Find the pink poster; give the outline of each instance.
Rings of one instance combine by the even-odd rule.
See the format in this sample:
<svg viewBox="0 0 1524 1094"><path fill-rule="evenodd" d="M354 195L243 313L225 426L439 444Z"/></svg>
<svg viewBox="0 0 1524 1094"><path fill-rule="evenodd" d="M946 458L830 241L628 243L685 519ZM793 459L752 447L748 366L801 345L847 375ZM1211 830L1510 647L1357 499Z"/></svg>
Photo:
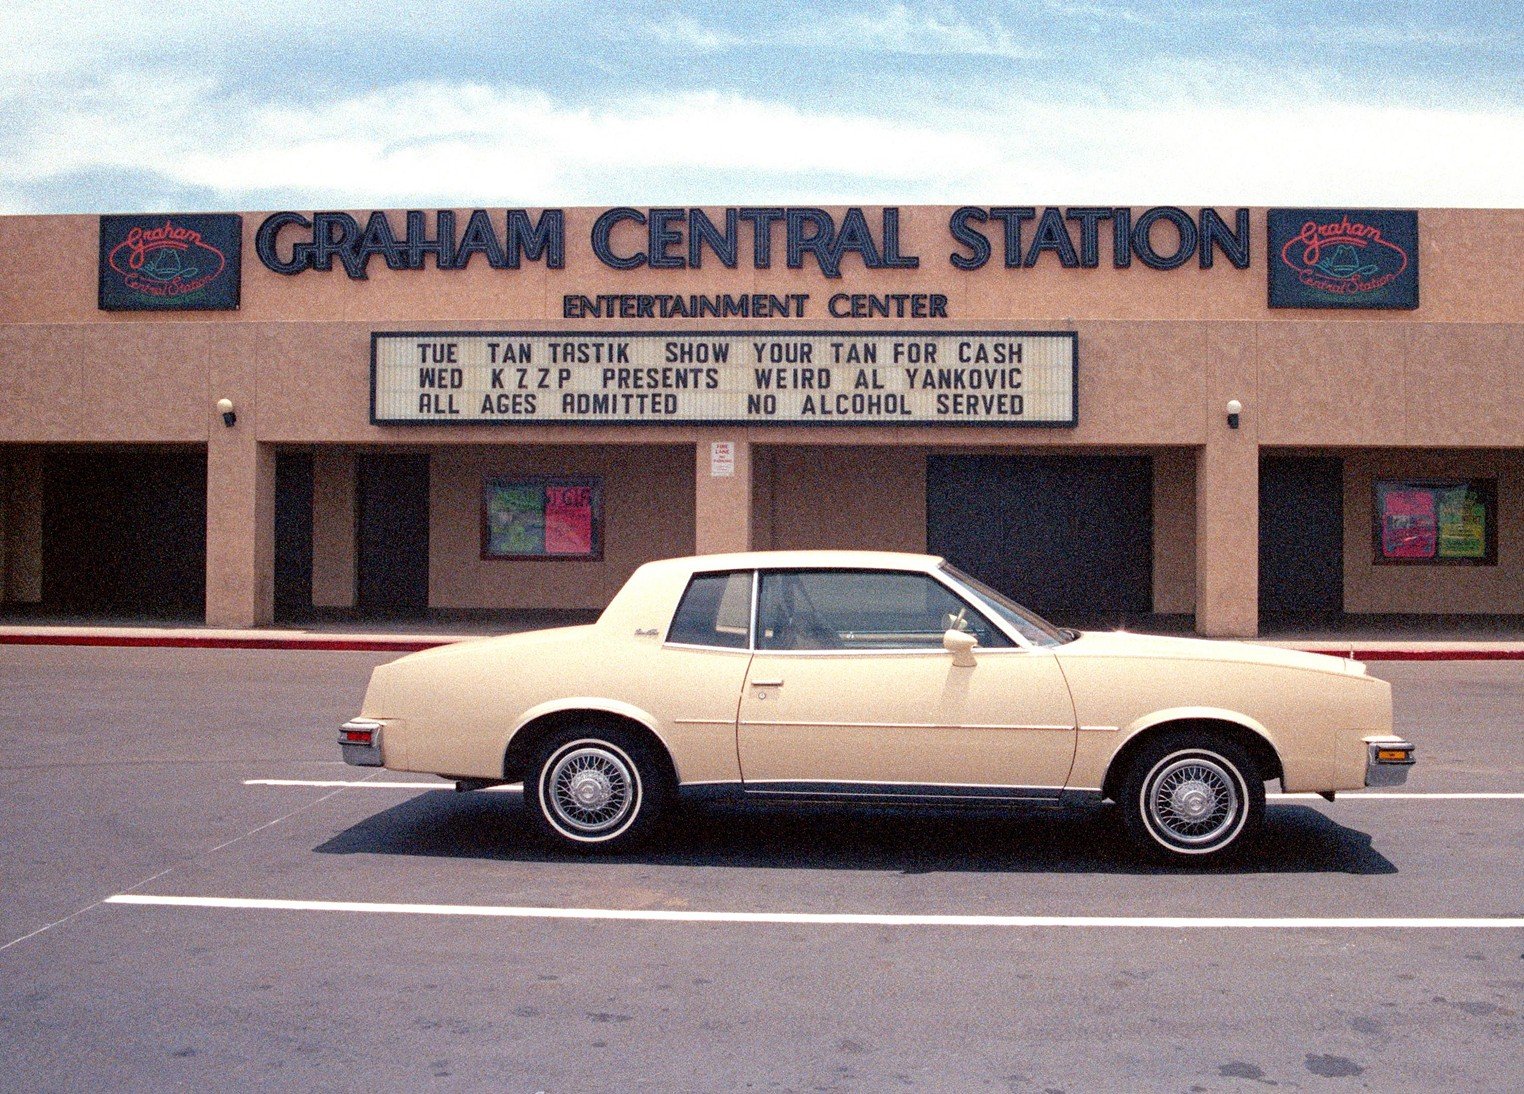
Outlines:
<svg viewBox="0 0 1524 1094"><path fill-rule="evenodd" d="M1382 494L1382 553L1384 558L1399 559L1427 559L1435 557L1437 549L1437 522L1434 495L1430 489L1398 489Z"/></svg>
<svg viewBox="0 0 1524 1094"><path fill-rule="evenodd" d="M585 486L551 486L546 487L544 538L545 553L553 555L589 555L593 553L593 509L592 488Z"/></svg>

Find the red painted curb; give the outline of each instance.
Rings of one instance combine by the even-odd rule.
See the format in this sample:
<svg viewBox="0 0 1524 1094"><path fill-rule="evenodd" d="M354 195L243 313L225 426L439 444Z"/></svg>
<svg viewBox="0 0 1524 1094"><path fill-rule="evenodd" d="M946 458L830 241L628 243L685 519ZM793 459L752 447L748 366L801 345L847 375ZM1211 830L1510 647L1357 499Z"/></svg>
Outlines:
<svg viewBox="0 0 1524 1094"><path fill-rule="evenodd" d="M1435 649L1406 651L1402 650L1361 650L1357 648L1353 652L1354 659L1365 661L1495 661L1524 660L1524 650L1451 650ZM1332 656L1345 657L1346 651L1309 650L1305 652L1321 653Z"/></svg>
<svg viewBox="0 0 1524 1094"><path fill-rule="evenodd" d="M325 638L254 638L93 634L85 632L73 634L0 633L0 645L92 646L101 647L222 649L411 653L450 644L466 639L402 639L394 641L367 639ZM1355 649L1309 649L1301 651L1366 661L1507 661L1524 660L1524 649L1470 650L1431 649L1415 650Z"/></svg>
<svg viewBox="0 0 1524 1094"><path fill-rule="evenodd" d="M386 652L409 653L449 644L455 640L422 641L418 640L400 640L395 642L367 640L291 638L246 638L167 636L161 637L149 636L0 634L0 645L92 646L97 647L292 650L356 652Z"/></svg>

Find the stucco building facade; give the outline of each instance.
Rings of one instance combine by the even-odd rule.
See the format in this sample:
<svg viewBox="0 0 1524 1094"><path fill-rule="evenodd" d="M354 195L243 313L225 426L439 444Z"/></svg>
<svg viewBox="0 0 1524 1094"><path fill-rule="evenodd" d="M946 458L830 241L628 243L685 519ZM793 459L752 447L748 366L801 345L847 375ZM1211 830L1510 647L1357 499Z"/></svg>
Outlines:
<svg viewBox="0 0 1524 1094"><path fill-rule="evenodd" d="M1524 614L1524 211L1431 210L1085 209L1043 207L513 210L0 218L0 420L5 604L102 615L168 611L238 627L309 613L601 608L637 564L656 557L751 548L860 547L937 552L1058 618L1185 614L1204 635L1255 635L1267 613Z"/></svg>

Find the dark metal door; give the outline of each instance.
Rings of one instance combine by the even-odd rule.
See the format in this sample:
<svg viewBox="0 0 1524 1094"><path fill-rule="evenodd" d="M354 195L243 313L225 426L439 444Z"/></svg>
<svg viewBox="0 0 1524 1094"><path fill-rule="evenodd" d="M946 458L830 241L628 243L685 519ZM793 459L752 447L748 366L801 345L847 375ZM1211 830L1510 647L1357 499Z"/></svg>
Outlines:
<svg viewBox="0 0 1524 1094"><path fill-rule="evenodd" d="M206 579L207 460L204 452L168 451L111 451L97 450L52 451L44 463L44 507L42 537L43 603L46 610L72 614L195 619L203 617Z"/></svg>
<svg viewBox="0 0 1524 1094"><path fill-rule="evenodd" d="M364 612L380 614L422 614L428 607L429 547L429 457L425 455L365 455L357 459L358 528L358 606Z"/></svg>
<svg viewBox="0 0 1524 1094"><path fill-rule="evenodd" d="M310 616L312 607L313 487L313 456L309 453L282 453L277 455L275 477L274 586L274 615L279 620L301 620Z"/></svg>
<svg viewBox="0 0 1524 1094"><path fill-rule="evenodd" d="M1343 609L1343 460L1337 457L1274 456L1260 460L1259 555L1259 609L1262 615L1297 613L1340 613Z"/></svg>
<svg viewBox="0 0 1524 1094"><path fill-rule="evenodd" d="M1147 456L931 456L928 461L928 549L1039 612L1069 617L1149 613L1152 609L1152 459Z"/></svg>

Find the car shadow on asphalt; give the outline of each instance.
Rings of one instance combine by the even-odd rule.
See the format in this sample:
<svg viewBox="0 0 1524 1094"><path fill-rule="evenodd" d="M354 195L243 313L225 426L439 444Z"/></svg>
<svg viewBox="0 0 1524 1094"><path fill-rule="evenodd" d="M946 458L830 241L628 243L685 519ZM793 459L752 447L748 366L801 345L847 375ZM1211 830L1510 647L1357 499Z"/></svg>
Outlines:
<svg viewBox="0 0 1524 1094"><path fill-rule="evenodd" d="M1194 873L1195 866L1151 863L1140 856L1124 836L1114 806L1033 810L1000 814L808 805L785 808L745 805L686 804L643 846L623 853L597 856L604 861L670 866L896 871L908 874L969 872L1139 874ZM587 861L587 856L545 846L534 837L518 791L465 794L431 790L369 817L314 848L324 854L381 854L545 863ZM1339 873L1369 875L1397 873L1397 867L1373 847L1371 834L1342 825L1312 806L1268 804L1262 840L1233 860L1210 867L1214 873Z"/></svg>

